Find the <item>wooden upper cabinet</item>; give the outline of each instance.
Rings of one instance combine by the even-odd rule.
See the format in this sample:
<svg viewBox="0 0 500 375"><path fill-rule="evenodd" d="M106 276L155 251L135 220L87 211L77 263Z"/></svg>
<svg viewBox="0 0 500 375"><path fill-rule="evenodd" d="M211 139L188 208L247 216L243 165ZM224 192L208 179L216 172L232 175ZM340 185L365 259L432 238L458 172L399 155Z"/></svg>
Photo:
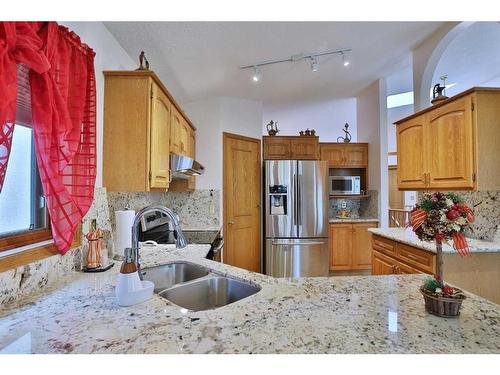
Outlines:
<svg viewBox="0 0 500 375"><path fill-rule="evenodd" d="M428 113L428 154L430 159L428 183L428 187L434 189L452 189L461 188L472 189L474 185L473 177L474 171L473 165L474 157L474 143L472 109L472 96L470 95L449 103Z"/></svg>
<svg viewBox="0 0 500 375"><path fill-rule="evenodd" d="M324 161L328 161L330 167L343 166L344 164L344 149L343 144L333 144L322 143L320 146L320 159Z"/></svg>
<svg viewBox="0 0 500 375"><path fill-rule="evenodd" d="M171 113L171 123L170 144L170 148L171 152L179 155L182 153L181 144L181 129L183 128L182 117L180 113L177 108L173 107Z"/></svg>
<svg viewBox="0 0 500 375"><path fill-rule="evenodd" d="M423 151L426 147L426 131L425 116L421 115L397 127L397 137L398 153L397 157L398 167L398 185L399 189L408 188L425 188L427 185L427 158Z"/></svg>
<svg viewBox="0 0 500 375"><path fill-rule="evenodd" d="M310 137L302 136L304 137L299 136L299 137L290 137L291 147L291 159L306 160L319 160L319 138L314 136L308 136Z"/></svg>
<svg viewBox="0 0 500 375"><path fill-rule="evenodd" d="M163 191L169 189L170 169L170 154L172 150L171 136L177 129L182 120L194 131L187 118L181 113L177 104L166 88L152 71L105 71L104 108L103 165L103 185L110 191L132 192ZM186 150L189 146L189 136L186 135ZM175 141L173 147L179 147L180 143Z"/></svg>
<svg viewBox="0 0 500 375"><path fill-rule="evenodd" d="M329 166L335 168L362 168L368 166L368 143L320 143L320 159L329 162Z"/></svg>
<svg viewBox="0 0 500 375"><path fill-rule="evenodd" d="M500 137L500 127L497 122L500 117L500 88L472 88L432 107L430 107L397 122L398 174L398 188L402 190L474 190L495 191L500 189L500 165L495 158Z"/></svg>
<svg viewBox="0 0 500 375"><path fill-rule="evenodd" d="M263 136L263 143L264 159L273 160L285 160L291 158L291 143L290 138L286 137L274 136Z"/></svg>
<svg viewBox="0 0 500 375"><path fill-rule="evenodd" d="M170 118L171 104L168 98L157 85L153 85L152 90L152 97L151 123L150 132L151 136L150 145L150 188L155 189L167 189L169 185L169 180L170 172L169 168L170 152Z"/></svg>

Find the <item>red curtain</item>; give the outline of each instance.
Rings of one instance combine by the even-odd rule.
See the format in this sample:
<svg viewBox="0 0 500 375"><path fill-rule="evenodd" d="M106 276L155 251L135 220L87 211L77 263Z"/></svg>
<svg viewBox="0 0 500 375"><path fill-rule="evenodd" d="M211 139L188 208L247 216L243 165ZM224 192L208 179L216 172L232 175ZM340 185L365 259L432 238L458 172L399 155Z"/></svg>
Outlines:
<svg viewBox="0 0 500 375"><path fill-rule="evenodd" d="M93 199L96 171L96 108L94 58L95 54L91 48L81 42L77 35L54 22L2 22L0 29L0 190L5 176L15 120L17 84L17 64L22 63L30 69L30 79L33 129L37 161L51 222L51 228L55 244L62 254L69 250L77 225L89 209Z"/></svg>

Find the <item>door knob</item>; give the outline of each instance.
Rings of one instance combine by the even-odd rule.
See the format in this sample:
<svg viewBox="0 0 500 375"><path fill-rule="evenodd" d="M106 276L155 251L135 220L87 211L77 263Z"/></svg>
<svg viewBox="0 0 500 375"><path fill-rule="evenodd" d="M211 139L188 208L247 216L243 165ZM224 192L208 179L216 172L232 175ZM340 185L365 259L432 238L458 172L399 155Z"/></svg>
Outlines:
<svg viewBox="0 0 500 375"><path fill-rule="evenodd" d="M230 220L229 222L228 220L228 225L233 225L236 223L234 221Z"/></svg>

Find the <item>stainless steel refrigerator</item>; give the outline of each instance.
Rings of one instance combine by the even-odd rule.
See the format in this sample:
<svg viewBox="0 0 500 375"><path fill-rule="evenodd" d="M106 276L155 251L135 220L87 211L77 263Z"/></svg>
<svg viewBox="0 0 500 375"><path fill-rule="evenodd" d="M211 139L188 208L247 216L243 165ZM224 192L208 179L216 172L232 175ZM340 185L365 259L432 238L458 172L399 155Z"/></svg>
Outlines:
<svg viewBox="0 0 500 375"><path fill-rule="evenodd" d="M329 197L327 180L328 172L328 163L323 161L271 160L265 162L265 184L264 188L265 212L265 274L281 277L328 276L329 268L328 231L328 201Z"/></svg>

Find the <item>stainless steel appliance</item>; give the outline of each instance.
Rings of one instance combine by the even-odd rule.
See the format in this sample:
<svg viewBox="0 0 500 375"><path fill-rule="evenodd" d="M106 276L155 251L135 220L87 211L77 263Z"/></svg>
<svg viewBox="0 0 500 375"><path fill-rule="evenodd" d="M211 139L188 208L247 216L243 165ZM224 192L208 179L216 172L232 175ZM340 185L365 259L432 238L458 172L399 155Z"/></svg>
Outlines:
<svg viewBox="0 0 500 375"><path fill-rule="evenodd" d="M327 276L329 271L328 230L328 202L329 198L327 181L328 169L327 161L270 160L265 162L265 244L266 274L279 277Z"/></svg>
<svg viewBox="0 0 500 375"><path fill-rule="evenodd" d="M361 193L361 180L360 176L329 176L329 195L357 195Z"/></svg>
<svg viewBox="0 0 500 375"><path fill-rule="evenodd" d="M205 169L199 162L187 156L172 154L170 156L170 167L172 175L172 178L186 179L192 176L198 176L203 174Z"/></svg>

